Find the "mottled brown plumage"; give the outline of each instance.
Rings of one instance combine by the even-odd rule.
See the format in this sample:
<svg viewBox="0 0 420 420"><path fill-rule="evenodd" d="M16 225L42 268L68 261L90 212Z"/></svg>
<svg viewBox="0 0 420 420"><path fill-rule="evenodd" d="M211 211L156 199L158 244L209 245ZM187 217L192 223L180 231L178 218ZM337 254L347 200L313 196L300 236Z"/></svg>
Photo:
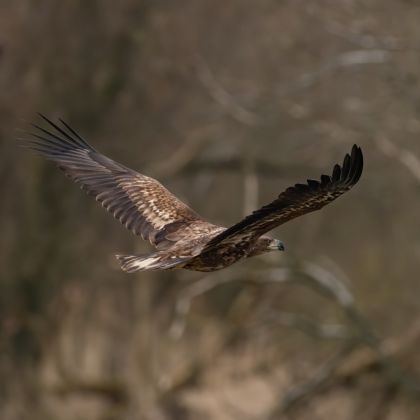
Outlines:
<svg viewBox="0 0 420 420"><path fill-rule="evenodd" d="M360 148L354 144L351 155L345 155L342 167L335 165L332 176L322 175L320 181L308 180L306 184L298 184L285 190L277 199L257 210L238 223L226 229L208 222L179 200L156 180L136 172L104 156L88 144L81 136L62 120L60 125L54 123L45 117L41 116L50 126L49 130L34 124L38 132L33 134L31 139L24 140L24 145L46 158L55 162L60 169L90 195L94 196L99 203L128 229L148 241L158 250L153 254L136 256L116 255L123 270L129 272L141 270L182 268L199 271L213 271L226 267L243 258L261 254L273 250L284 250L283 244L279 240L264 236L266 232L298 216L320 209L350 189L360 178L363 167L363 156Z"/></svg>

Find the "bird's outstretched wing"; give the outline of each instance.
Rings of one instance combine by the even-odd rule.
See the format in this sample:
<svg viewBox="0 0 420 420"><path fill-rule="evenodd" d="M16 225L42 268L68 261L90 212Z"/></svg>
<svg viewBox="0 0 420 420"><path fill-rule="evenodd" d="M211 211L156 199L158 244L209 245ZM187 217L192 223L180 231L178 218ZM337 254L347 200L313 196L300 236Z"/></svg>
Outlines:
<svg viewBox="0 0 420 420"><path fill-rule="evenodd" d="M320 181L308 180L306 184L297 184L281 193L277 199L250 214L238 223L230 227L212 239L201 252L203 253L220 246L226 246L254 240L265 233L286 222L300 216L322 208L350 189L358 182L363 170L363 155L361 149L354 144L351 155L346 154L342 167L335 165L331 176L322 175Z"/></svg>
<svg viewBox="0 0 420 420"><path fill-rule="evenodd" d="M40 115L50 126L49 130L36 125L37 133L31 134L31 138L23 141L23 145L33 150L42 156L56 163L60 169L90 195L94 196L99 203L128 229L134 233L149 241L160 250L166 249L190 233L193 224L196 232L200 230L210 230L214 226L206 222L196 213L173 195L156 180L138 173L108 158L94 149L75 131L61 119L61 126Z"/></svg>

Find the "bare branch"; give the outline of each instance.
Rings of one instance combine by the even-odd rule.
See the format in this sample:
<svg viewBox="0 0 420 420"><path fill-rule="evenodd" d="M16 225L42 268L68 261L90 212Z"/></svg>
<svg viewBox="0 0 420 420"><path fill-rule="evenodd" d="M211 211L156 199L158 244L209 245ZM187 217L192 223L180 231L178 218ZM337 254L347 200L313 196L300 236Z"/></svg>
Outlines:
<svg viewBox="0 0 420 420"><path fill-rule="evenodd" d="M306 279L312 282L326 294L331 297L344 307L350 307L354 305L354 299L351 293L344 284L337 279L333 274L320 266L313 263L306 262L298 269L298 273L303 274Z"/></svg>
<svg viewBox="0 0 420 420"><path fill-rule="evenodd" d="M259 188L258 179L255 168L255 162L250 159L246 159L244 162L244 212L243 210L244 216L249 214L258 207L258 192Z"/></svg>
<svg viewBox="0 0 420 420"><path fill-rule="evenodd" d="M389 61L391 54L389 50L381 49L364 49L360 50L357 50L345 52L331 58L322 64L317 69L303 74L297 80L288 82L285 86L280 86L277 90L277 95L281 97L286 96L295 92L312 86L325 77L343 68L371 64L380 64Z"/></svg>
<svg viewBox="0 0 420 420"><path fill-rule="evenodd" d="M280 325L287 328L296 329L301 331L312 337L331 340L347 340L352 339L354 335L349 328L341 324L321 324L317 323L312 320L297 314L282 312L276 313L265 319L264 322L269 322L275 325Z"/></svg>
<svg viewBox="0 0 420 420"><path fill-rule="evenodd" d="M165 178L169 178L175 174L182 172L187 167L200 155L206 145L209 141L209 134L213 127L209 126L202 128L196 132L189 133L189 135L181 146L177 148L175 152L160 163L154 164L150 169L146 169L145 173L151 173L154 177L162 179Z"/></svg>
<svg viewBox="0 0 420 420"><path fill-rule="evenodd" d="M303 275L306 285L310 279L317 287L314 289L331 298L342 308L350 327L356 332L345 337L347 343L332 359L328 361L306 382L292 389L282 400L273 412L270 418L274 419L280 414L285 412L297 402L319 392L330 378L335 380L344 375L349 375L349 371L355 374L363 371L374 363L378 365L385 376L391 384L397 384L410 393L418 397L420 393L420 383L419 379L403 371L394 357L389 344L385 345L377 337L366 318L358 310L351 292L332 273L313 263L304 263L301 268L297 270L297 274ZM373 355L362 351L362 356L353 356L353 350L360 345L367 346L373 351ZM420 336L420 324L418 324L403 342L412 341ZM304 326L306 332L319 332L316 326L306 322L298 327ZM340 364L346 362L343 366L358 366L357 368L353 367L341 368ZM357 361L350 362L353 358Z"/></svg>
<svg viewBox="0 0 420 420"><path fill-rule="evenodd" d="M211 172L211 173L224 171L229 172L240 173L243 169L243 160L238 156L223 160L225 159L211 159L199 158L189 161L186 165L182 166L180 165L177 175L187 175L201 173ZM285 179L293 181L302 177L302 173L306 173L308 170L308 165L304 166L297 164L284 163L274 164L268 161L260 159L256 159L254 162L255 173L260 176L263 175L269 177L281 177ZM321 168L313 166L313 171L319 171ZM165 172L164 177L168 177L168 174L173 175L169 172ZM163 179L161 175L159 179Z"/></svg>
<svg viewBox="0 0 420 420"><path fill-rule="evenodd" d="M204 277L188 286L181 292L181 296L177 299L175 310L175 318L169 330L169 333L172 338L177 339L184 334L186 318L189 312L193 299L208 292L216 287L225 283L237 280L237 277L233 277L229 271L228 274L222 273L218 275L213 274L204 276Z"/></svg>
<svg viewBox="0 0 420 420"><path fill-rule="evenodd" d="M309 397L315 393L319 393L322 388L331 377L339 365L344 359L354 348L354 344L347 344L317 369L311 377L307 381L295 386L288 391L281 401L281 403L273 410L268 418L270 420L276 420L302 400Z"/></svg>
<svg viewBox="0 0 420 420"><path fill-rule="evenodd" d="M95 395L109 400L117 404L125 405L129 398L129 393L125 383L116 381L85 381L67 380L66 377L66 382L58 385L52 386L50 390L62 396L67 396L75 394L79 394L85 397L88 395Z"/></svg>
<svg viewBox="0 0 420 420"><path fill-rule="evenodd" d="M402 165L406 167L413 177L420 183L420 160L414 153L407 149L398 146L386 138L382 137L377 139L376 143L379 149L384 155L397 159Z"/></svg>
<svg viewBox="0 0 420 420"><path fill-rule="evenodd" d="M356 307L354 298L349 289L334 274L317 264L307 262L298 267L288 268L259 270L254 272L243 271L223 272L206 276L184 289L176 305L176 316L169 333L175 338L179 338L184 332L186 319L193 299L223 284L233 281L244 281L289 283L293 284L299 282L306 285L315 286L315 290L330 298L340 306L346 316L348 326L334 324L330 325L319 325L312 321L298 315L286 313L278 313L271 316L270 321L289 327L298 329L314 337L326 339L333 339L344 340L343 345L335 355L321 366L307 381L292 388L281 400L279 404L272 412L269 418L273 419L284 413L301 400L309 398L324 389L328 384L353 374L361 373L374 364L378 365L390 384L397 384L416 396L420 395L420 384L419 380L403 371L393 357L395 353L391 351L392 347L388 344L384 345L376 336L367 320ZM404 342L411 342L420 336L420 326L417 326ZM361 356L354 352L355 347L366 346L374 351L366 356L363 351Z"/></svg>
<svg viewBox="0 0 420 420"><path fill-rule="evenodd" d="M215 102L219 105L230 115L236 120L241 123L250 126L254 126L258 123L260 118L254 113L246 109L238 103L238 102L231 94L226 91L218 81L202 56L197 55L196 66L199 79Z"/></svg>
<svg viewBox="0 0 420 420"><path fill-rule="evenodd" d="M390 37L392 36L378 38L371 35L361 33L360 31L354 29L347 26L341 25L338 21L329 20L326 24L326 30L332 34L342 38L343 39L365 49L378 49L395 50L398 46L398 40L394 37Z"/></svg>
<svg viewBox="0 0 420 420"><path fill-rule="evenodd" d="M236 281L242 281L246 280L260 283L265 282L270 282L283 283L288 282L291 278L289 269L275 269L273 270L265 270L257 272L249 272L245 270L229 271L224 271L207 275L196 281L182 290L179 297L176 302L175 309L175 317L169 330L169 334L175 339L179 338L184 334L186 319L190 310L191 304L195 298L204 294L223 284Z"/></svg>
<svg viewBox="0 0 420 420"><path fill-rule="evenodd" d="M398 337L389 338L382 343L382 351L379 353L370 351L369 349L364 348L352 354L340 367L337 372L338 378L342 378L343 380L347 380L351 377L376 368L381 366L382 362L382 354L384 354L388 357L404 362L406 355L412 351L416 352L420 341L420 322L417 322L407 329L405 333ZM420 391L419 386L416 390Z"/></svg>

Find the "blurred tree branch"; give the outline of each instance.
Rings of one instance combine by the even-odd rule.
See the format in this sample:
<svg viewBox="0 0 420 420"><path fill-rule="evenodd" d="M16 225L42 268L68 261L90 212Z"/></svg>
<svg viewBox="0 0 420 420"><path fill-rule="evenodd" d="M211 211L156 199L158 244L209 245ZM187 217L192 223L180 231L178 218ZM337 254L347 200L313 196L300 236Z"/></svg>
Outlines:
<svg viewBox="0 0 420 420"><path fill-rule="evenodd" d="M344 68L358 66L373 64L381 64L389 61L391 56L391 50L382 48L366 48L363 49L347 51L330 57L322 63L312 70L302 74L296 80L290 80L274 89L275 95L277 99L291 95L301 90L309 88L321 80ZM265 120L262 116L243 107L235 97L227 92L222 86L213 73L205 60L202 56L197 55L196 65L198 77L203 86L216 103L222 107L228 115L238 122L248 126L255 126Z"/></svg>
<svg viewBox="0 0 420 420"><path fill-rule="evenodd" d="M277 313L271 314L263 321L271 324L289 328L299 330L312 337L316 338L338 340L348 340L353 336L350 329L341 324L320 324L312 320L301 315L292 313L279 312Z"/></svg>
<svg viewBox="0 0 420 420"><path fill-rule="evenodd" d="M255 169L255 160L251 158L246 158L248 159L244 159L243 168L244 190L244 194L243 215L245 216L249 214L253 211L258 207L259 184L258 177L257 173Z"/></svg>
<svg viewBox="0 0 420 420"><path fill-rule="evenodd" d="M304 399L308 399L325 389L328 384L342 381L351 376L361 374L376 365L387 379L388 383L393 384L416 396L420 395L420 380L402 369L396 357L398 353L404 351L420 337L420 324L413 326L408 335L394 340L391 345L388 341L383 342L377 337L368 321L358 310L353 296L348 287L331 272L317 264L306 262L301 264L281 269L268 269L251 272L241 271L216 273L206 276L190 285L181 292L176 304L176 315L170 329L170 333L173 338L180 338L185 330L186 319L191 307L192 300L226 283L235 281L270 282L278 282L292 285L298 283L304 284L337 304L346 316L346 325L319 325L315 322L293 314L277 313L271 314L268 320L290 328L295 328L313 337L338 340L342 342L337 353L328 360L306 381L291 388L272 411L269 418L273 419L286 412Z"/></svg>
<svg viewBox="0 0 420 420"><path fill-rule="evenodd" d="M239 173L243 173L243 159L238 156L234 156L226 159L204 158L196 155L196 159L182 159L179 165L174 165L172 170L167 168L161 172L155 170L151 171L156 178L163 179L168 179L174 176L187 176L205 172L212 173L228 172ZM319 172L319 168L315 166L311 167L311 163L304 165L298 163L294 164L284 162L276 164L263 159L255 159L253 163L255 174L270 177L282 177L286 179L296 178L294 179L302 178L302 174L307 173L309 168Z"/></svg>
<svg viewBox="0 0 420 420"><path fill-rule="evenodd" d="M410 173L414 177L416 181L420 183L420 159L411 151L405 148L400 147L388 139L384 137L376 138L376 144L378 148L385 156L394 158L402 164Z"/></svg>
<svg viewBox="0 0 420 420"><path fill-rule="evenodd" d="M205 147L211 140L210 134L214 126L210 125L206 127L202 127L198 130L193 131L189 133L185 141L177 148L173 154L160 162L154 162L151 167L146 169L145 172L153 174L153 176L159 179L168 179L179 173L181 173L187 169L202 153Z"/></svg>
<svg viewBox="0 0 420 420"><path fill-rule="evenodd" d="M326 24L326 28L328 32L365 49L378 49L393 50L397 47L398 43L397 38L389 36L387 37L375 37L369 34L362 33L360 30L354 28L350 28L342 24L337 21L327 21Z"/></svg>
<svg viewBox="0 0 420 420"><path fill-rule="evenodd" d="M213 100L227 113L235 120L240 123L250 126L254 126L259 123L260 117L256 114L244 108L233 95L227 92L227 91L216 78L209 66L202 56L197 54L195 64L198 76L198 78Z"/></svg>
<svg viewBox="0 0 420 420"><path fill-rule="evenodd" d="M390 51L383 49L363 49L359 50L348 51L331 57L323 62L318 67L299 76L297 79L289 81L276 89L277 97L283 97L292 94L303 89L307 89L326 77L330 76L337 71L344 68L372 64L381 64L389 61L391 55Z"/></svg>
<svg viewBox="0 0 420 420"><path fill-rule="evenodd" d="M301 401L321 392L324 388L325 383L333 376L337 368L354 349L355 343L349 342L342 345L340 349L317 369L307 381L292 387L281 400L281 402L269 415L268 420L275 420L283 417L283 415Z"/></svg>
<svg viewBox="0 0 420 420"><path fill-rule="evenodd" d="M343 336L343 344L340 350L305 382L291 389L272 412L269 418L273 419L286 412L303 399L308 398L324 390L324 385L329 381L336 382L364 372L375 365L381 368L381 371L390 384L398 386L416 397L420 397L420 380L402 369L396 358L397 354L396 350L403 351L420 336L420 324L414 325L408 334L393 340L399 344L391 345L387 342L382 342L375 334L368 321L360 312L356 306L353 296L345 284L330 272L313 263L304 263L297 271L297 275L303 275L305 281L309 285L314 285L316 290L329 297L341 307L349 325L356 333ZM314 328L312 324L305 323L305 328L298 328L311 334L315 331L322 331L322 326ZM353 352L361 346L368 346L373 352L366 353L366 348ZM344 369L347 375L343 375L342 366L353 366Z"/></svg>

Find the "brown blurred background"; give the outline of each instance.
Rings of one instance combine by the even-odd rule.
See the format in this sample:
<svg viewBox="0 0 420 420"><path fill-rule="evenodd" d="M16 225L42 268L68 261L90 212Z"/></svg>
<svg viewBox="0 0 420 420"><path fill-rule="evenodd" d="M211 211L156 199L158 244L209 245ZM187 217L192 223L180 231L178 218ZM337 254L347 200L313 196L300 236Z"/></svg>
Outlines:
<svg viewBox="0 0 420 420"><path fill-rule="evenodd" d="M420 297L418 271L420 252L420 88L420 4L409 0L341 0L312 2L295 0L154 0L68 0L0 1L0 185L2 197L0 227L0 418L4 420L29 419L151 420L182 419L336 419L403 420L420 418ZM65 119L103 153L141 172L154 176L209 220L229 226L252 209L271 200L287 186L330 171L355 142L365 150L365 172L356 188L321 212L295 220L274 232L286 245L286 253L256 258L211 275L184 272L124 274L119 270L113 254L143 252L150 248L126 231L53 166L16 145L31 121L40 123L36 112Z"/></svg>

